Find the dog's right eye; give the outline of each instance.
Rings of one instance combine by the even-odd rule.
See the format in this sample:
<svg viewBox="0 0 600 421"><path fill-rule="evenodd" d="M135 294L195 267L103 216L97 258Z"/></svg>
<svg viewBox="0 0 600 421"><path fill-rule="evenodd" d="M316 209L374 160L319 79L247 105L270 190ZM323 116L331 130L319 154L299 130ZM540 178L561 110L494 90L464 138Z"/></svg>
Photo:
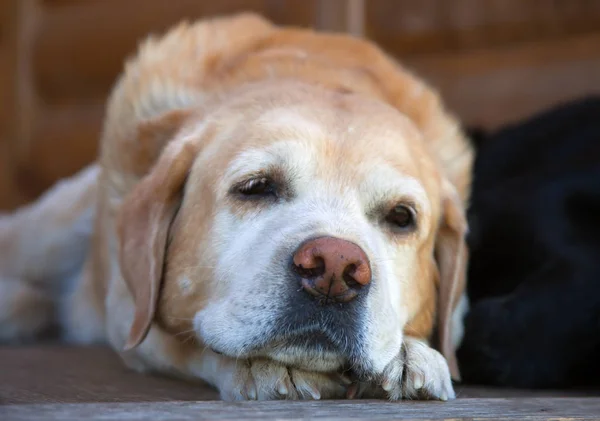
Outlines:
<svg viewBox="0 0 600 421"><path fill-rule="evenodd" d="M236 190L240 195L248 197L255 197L276 196L276 188L273 182L269 178L265 177L260 177L245 181L241 183L237 186Z"/></svg>
<svg viewBox="0 0 600 421"><path fill-rule="evenodd" d="M406 205L399 204L392 209L386 217L386 221L391 224L397 229L403 231L403 232L414 228L415 224L416 224L415 219L414 211L410 207Z"/></svg>

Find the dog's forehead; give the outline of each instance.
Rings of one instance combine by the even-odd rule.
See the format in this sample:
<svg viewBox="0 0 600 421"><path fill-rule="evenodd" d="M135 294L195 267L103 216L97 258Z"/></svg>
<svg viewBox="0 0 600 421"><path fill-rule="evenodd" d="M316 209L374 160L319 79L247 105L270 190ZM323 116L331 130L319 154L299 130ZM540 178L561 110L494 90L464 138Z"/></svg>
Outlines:
<svg viewBox="0 0 600 421"><path fill-rule="evenodd" d="M308 110L297 107L278 107L265 111L257 121L257 129L268 133L269 137L275 136L279 138L312 139L315 141L323 140L327 135L327 129L323 123L309 115Z"/></svg>
<svg viewBox="0 0 600 421"><path fill-rule="evenodd" d="M275 146L283 141L292 140L297 142L295 146L297 150L324 164L321 168L330 168L336 164L340 170L347 169L353 173L360 172L358 167L372 166L374 162L386 161L400 172L416 176L421 157L415 159L418 154L419 134L409 120L394 110L381 106L366 106L359 101L322 101L273 107L264 111L244 128L249 131L248 137L256 140L255 145L271 151L277 150L280 155L287 153L281 145Z"/></svg>
<svg viewBox="0 0 600 421"><path fill-rule="evenodd" d="M361 197L368 197L370 201L383 201L388 197L406 194L421 202L427 202L427 192L421 181L422 173L419 163L422 159L411 146L411 142L417 142L414 131L403 121L390 121L389 116L367 115L339 112L329 107L307 107L291 106L273 108L264 112L247 128L249 138L258 139L250 145L241 145L226 169L223 180L226 185L245 175L273 169L281 170L299 186L310 186L314 190L320 181L330 189L346 190L353 189L359 192Z"/></svg>

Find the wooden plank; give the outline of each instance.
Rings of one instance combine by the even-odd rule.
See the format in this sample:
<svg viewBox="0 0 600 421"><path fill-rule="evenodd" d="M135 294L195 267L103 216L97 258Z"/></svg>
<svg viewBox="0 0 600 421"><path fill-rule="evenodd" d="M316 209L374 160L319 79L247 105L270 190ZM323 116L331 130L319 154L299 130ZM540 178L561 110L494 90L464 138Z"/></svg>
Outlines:
<svg viewBox="0 0 600 421"><path fill-rule="evenodd" d="M0 209L5 210L10 209L22 203L24 198L17 185L15 178L16 166L20 158L27 153L31 141L32 129L35 122L37 103L37 98L33 83L31 60L34 40L40 12L38 0L10 0L2 3L0 10L2 33L2 47L0 61L0 125L0 167Z"/></svg>
<svg viewBox="0 0 600 421"><path fill-rule="evenodd" d="M320 0L318 3L318 7L316 16L315 27L320 30L331 32L345 32L347 23L346 16L346 0Z"/></svg>
<svg viewBox="0 0 600 421"><path fill-rule="evenodd" d="M365 17L365 0L348 0L347 13L347 32L352 35L359 37L364 35Z"/></svg>
<svg viewBox="0 0 600 421"><path fill-rule="evenodd" d="M153 375L145 375L126 368L117 355L109 348L100 346L88 347L79 347L57 344L39 344L19 347L0 347L0 405L21 405L65 403L110 403L184 401L191 402L218 400L218 394L211 388L204 385ZM579 398L599 395L599 391L521 390L486 388L457 385L456 390L459 399L526 398L545 398L558 397Z"/></svg>
<svg viewBox="0 0 600 421"><path fill-rule="evenodd" d="M75 347L63 345L39 344L35 346L0 347L0 406L9 404L22 405L47 403L124 402L193 401L218 399L218 393L202 384L195 384L165 377L141 374L127 368L114 351L104 347Z"/></svg>
<svg viewBox="0 0 600 421"><path fill-rule="evenodd" d="M320 30L328 32L337 32L348 33L357 36L364 36L365 14L365 0L321 0L317 3L318 7L316 14L316 18L315 27Z"/></svg>
<svg viewBox="0 0 600 421"><path fill-rule="evenodd" d="M49 343L16 347L0 346L0 402L4 404L21 404L103 402L193 401L218 399L216 392L206 386L157 376L141 374L128 369L111 349L101 346L81 347ZM458 385L456 391L459 398L491 398L526 397L530 398L598 396L598 392L543 390L536 391L487 388L476 388Z"/></svg>
<svg viewBox="0 0 600 421"><path fill-rule="evenodd" d="M10 151L7 143L0 141L0 213L9 211L15 208L22 203L25 199L18 191L16 187L16 183L13 177L11 160L10 159Z"/></svg>
<svg viewBox="0 0 600 421"><path fill-rule="evenodd" d="M444 403L440 402L411 401L397 402L357 400L353 401L289 402L284 401L229 403L219 401L215 390L202 385L153 375L145 375L127 369L113 351L104 347L75 347L51 344L33 346L13 347L0 347L0 417L1 421L46 420L158 420L173 419L182 420L213 419L296 419L305 418L374 420L379 419L454 419L460 417L483 419L526 419L530 420L567 419L595 419L600 412L599 391L578 392L574 391L521 391L457 386L458 400Z"/></svg>
<svg viewBox="0 0 600 421"><path fill-rule="evenodd" d="M104 101L88 102L83 102L53 106L48 106L40 110L38 122L33 131L31 144L27 155L22 157L15 169L15 173L19 188L29 200L33 200L45 190L60 179L71 175L96 159L104 112Z"/></svg>
<svg viewBox="0 0 600 421"><path fill-rule="evenodd" d="M518 419L537 420L573 420L596 419L600 413L600 399L588 398L516 399L465 399L442 403L438 402L406 401L393 403L384 401L307 401L241 402L237 403L215 402L169 402L147 403L25 405L0 407L0 412L4 421L58 420L62 421L77 420L126 420L130 421L139 420L149 421L170 419L185 420L257 419L266 420L318 419L339 420L353 419L366 420L454 420L458 418L506 420Z"/></svg>
<svg viewBox="0 0 600 421"><path fill-rule="evenodd" d="M566 38L559 41L531 43L504 48L475 50L466 52L410 56L403 58L405 62L439 89L450 109L454 112L467 124L492 129L518 120L563 101L600 93L600 32L583 36Z"/></svg>
<svg viewBox="0 0 600 421"><path fill-rule="evenodd" d="M9 131L9 119L13 112L11 99L14 92L12 85L14 82L14 64L15 56L12 50L6 41L6 37L11 37L11 31L16 30L16 26L10 23L15 18L16 2L0 2L0 29L4 29L0 35L0 212L12 208L18 201L17 195L12 174L12 146L8 137Z"/></svg>
<svg viewBox="0 0 600 421"><path fill-rule="evenodd" d="M40 18L41 10L38 0L19 0L14 7L14 14L11 20L10 36L6 40L13 57L11 61L12 67L11 84L12 90L9 95L11 101L9 114L5 123L9 123L7 136L13 144L16 157L20 156L26 153L31 141L32 129L35 123L37 100L33 79L32 56L37 27Z"/></svg>
<svg viewBox="0 0 600 421"><path fill-rule="evenodd" d="M474 48L489 48L517 43L556 39L566 36L579 35L595 31L600 27L600 2L593 0L543 0L537 1L505 0L491 1L469 0L424 0L420 1L406 0L369 0L366 4L367 35L395 55L411 53L430 53L448 51L463 51Z"/></svg>
<svg viewBox="0 0 600 421"><path fill-rule="evenodd" d="M252 11L266 15L281 24L307 26L313 24L316 0L232 0L207 1L187 0L168 1L164 0L90 0L77 2L67 6L49 8L40 28L35 55L36 81L45 100L103 96L107 94L114 80L121 71L125 58L135 52L138 42L151 33L161 33L171 26L183 20L193 21L204 17Z"/></svg>

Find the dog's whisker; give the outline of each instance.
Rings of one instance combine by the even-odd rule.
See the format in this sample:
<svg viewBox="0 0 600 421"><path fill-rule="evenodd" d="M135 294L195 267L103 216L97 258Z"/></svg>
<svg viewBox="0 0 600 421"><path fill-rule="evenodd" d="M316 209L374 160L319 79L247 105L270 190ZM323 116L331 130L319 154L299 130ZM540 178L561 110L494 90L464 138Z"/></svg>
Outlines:
<svg viewBox="0 0 600 421"><path fill-rule="evenodd" d="M178 336L189 335L190 333L194 333L196 332L195 329L188 329L190 330L185 330L174 334L174 336Z"/></svg>
<svg viewBox="0 0 600 421"><path fill-rule="evenodd" d="M192 269L215 269L216 267L217 266L201 265L195 265L190 268Z"/></svg>
<svg viewBox="0 0 600 421"><path fill-rule="evenodd" d="M171 320L184 321L192 321L195 319L193 318L182 318L171 316L167 316L167 318Z"/></svg>

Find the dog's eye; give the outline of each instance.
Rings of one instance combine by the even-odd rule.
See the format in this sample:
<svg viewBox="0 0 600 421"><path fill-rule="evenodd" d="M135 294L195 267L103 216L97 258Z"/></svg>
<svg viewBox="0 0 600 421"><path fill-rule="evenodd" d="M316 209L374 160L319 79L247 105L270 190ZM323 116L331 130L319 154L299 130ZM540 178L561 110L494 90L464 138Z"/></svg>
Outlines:
<svg viewBox="0 0 600 421"><path fill-rule="evenodd" d="M386 218L387 222L394 225L394 226L403 230L409 229L414 227L415 221L414 212L408 206L404 205L397 205L390 211Z"/></svg>
<svg viewBox="0 0 600 421"><path fill-rule="evenodd" d="M237 188L238 193L244 196L268 196L276 194L276 189L273 182L269 178L265 177L261 177L248 180L238 185Z"/></svg>

